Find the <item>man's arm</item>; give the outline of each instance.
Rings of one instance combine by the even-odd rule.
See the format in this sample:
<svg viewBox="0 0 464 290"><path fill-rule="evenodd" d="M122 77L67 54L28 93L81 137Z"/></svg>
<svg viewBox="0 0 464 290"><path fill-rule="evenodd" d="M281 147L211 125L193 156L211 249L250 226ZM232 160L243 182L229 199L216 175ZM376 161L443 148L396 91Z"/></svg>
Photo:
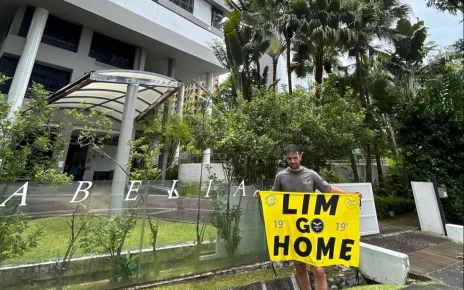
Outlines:
<svg viewBox="0 0 464 290"><path fill-rule="evenodd" d="M348 192L334 185L331 185L331 188L330 193L346 193Z"/></svg>
<svg viewBox="0 0 464 290"><path fill-rule="evenodd" d="M332 184L330 193L348 193L348 192L334 185L333 186ZM353 192L359 195L361 199L362 197L362 193L359 192L359 191L355 191L357 192Z"/></svg>

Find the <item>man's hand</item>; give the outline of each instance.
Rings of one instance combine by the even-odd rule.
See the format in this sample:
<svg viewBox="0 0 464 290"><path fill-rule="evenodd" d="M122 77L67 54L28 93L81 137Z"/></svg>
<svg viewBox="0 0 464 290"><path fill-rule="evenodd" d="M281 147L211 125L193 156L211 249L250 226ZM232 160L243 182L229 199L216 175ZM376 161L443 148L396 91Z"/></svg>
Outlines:
<svg viewBox="0 0 464 290"><path fill-rule="evenodd" d="M259 190L256 190L253 195L254 198L256 199L260 199Z"/></svg>
<svg viewBox="0 0 464 290"><path fill-rule="evenodd" d="M360 198L361 200L362 198L362 193L358 191L356 191L355 194L358 194Z"/></svg>

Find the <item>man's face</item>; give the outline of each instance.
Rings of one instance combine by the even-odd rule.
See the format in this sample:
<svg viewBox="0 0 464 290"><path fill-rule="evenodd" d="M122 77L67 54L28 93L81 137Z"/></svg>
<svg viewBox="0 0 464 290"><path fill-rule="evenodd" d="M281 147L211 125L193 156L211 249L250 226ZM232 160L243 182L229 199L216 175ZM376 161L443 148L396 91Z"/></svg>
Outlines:
<svg viewBox="0 0 464 290"><path fill-rule="evenodd" d="M297 152L290 152L286 154L286 159L289 166L292 170L296 170L299 169L302 156L302 155Z"/></svg>

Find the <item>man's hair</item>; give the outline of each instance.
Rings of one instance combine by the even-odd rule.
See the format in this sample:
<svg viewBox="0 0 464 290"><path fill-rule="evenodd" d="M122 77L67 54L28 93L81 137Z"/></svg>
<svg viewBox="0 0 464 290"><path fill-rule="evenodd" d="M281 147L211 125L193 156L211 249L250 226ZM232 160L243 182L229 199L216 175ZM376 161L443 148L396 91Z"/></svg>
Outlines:
<svg viewBox="0 0 464 290"><path fill-rule="evenodd" d="M297 145L293 144L291 144L287 145L284 149L284 154L291 153L301 153L300 150L300 149Z"/></svg>

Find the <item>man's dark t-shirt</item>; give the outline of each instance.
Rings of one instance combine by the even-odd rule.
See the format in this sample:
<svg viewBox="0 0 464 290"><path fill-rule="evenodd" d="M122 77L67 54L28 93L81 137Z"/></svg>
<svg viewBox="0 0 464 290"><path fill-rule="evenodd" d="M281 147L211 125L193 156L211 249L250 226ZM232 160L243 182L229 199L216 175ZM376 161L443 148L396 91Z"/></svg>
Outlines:
<svg viewBox="0 0 464 290"><path fill-rule="evenodd" d="M287 168L288 169L283 170L276 175L275 181L271 191L299 192L315 192L316 189L323 193L327 193L331 192L331 185L324 180L319 174L312 170L304 167L301 171L291 171Z"/></svg>

